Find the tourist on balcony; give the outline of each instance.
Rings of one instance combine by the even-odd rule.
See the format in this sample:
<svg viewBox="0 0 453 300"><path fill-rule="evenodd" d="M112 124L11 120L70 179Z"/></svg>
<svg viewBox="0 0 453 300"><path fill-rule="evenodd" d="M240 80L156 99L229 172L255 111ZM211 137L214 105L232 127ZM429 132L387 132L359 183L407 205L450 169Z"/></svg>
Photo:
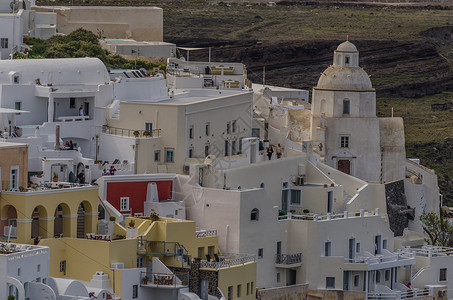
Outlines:
<svg viewBox="0 0 453 300"><path fill-rule="evenodd" d="M79 116L84 116L84 109L82 104L79 109Z"/></svg>
<svg viewBox="0 0 453 300"><path fill-rule="evenodd" d="M69 143L69 150L74 150L74 146L72 140L70 140Z"/></svg>
<svg viewBox="0 0 453 300"><path fill-rule="evenodd" d="M267 155L269 160L271 160L273 153L273 149L271 145L269 145L269 147L267 149Z"/></svg>
<svg viewBox="0 0 453 300"><path fill-rule="evenodd" d="M105 169L104 168L102 175L105 176L110 176L110 173Z"/></svg>
<svg viewBox="0 0 453 300"><path fill-rule="evenodd" d="M78 174L78 177L77 175L80 184L85 184L85 177L84 170L80 170L82 171Z"/></svg>
<svg viewBox="0 0 453 300"><path fill-rule="evenodd" d="M69 150L70 146L69 141L66 141L65 146L61 148L63 149L61 150Z"/></svg>
<svg viewBox="0 0 453 300"><path fill-rule="evenodd" d="M109 172L111 176L115 175L116 170L117 171L113 165L110 167L110 168Z"/></svg>

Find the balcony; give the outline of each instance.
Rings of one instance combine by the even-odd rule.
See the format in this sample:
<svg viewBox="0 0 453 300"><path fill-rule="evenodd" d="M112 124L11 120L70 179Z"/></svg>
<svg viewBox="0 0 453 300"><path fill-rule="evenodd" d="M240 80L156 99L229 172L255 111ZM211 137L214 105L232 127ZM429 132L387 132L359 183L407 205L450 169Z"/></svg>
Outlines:
<svg viewBox="0 0 453 300"><path fill-rule="evenodd" d="M432 297L433 295L433 289L431 288L427 288L425 289L409 289L405 291L398 291L390 290L390 288L388 292L383 292L379 291L369 292L368 295L367 299L393 299L400 300L398 299L417 298L423 298L427 299L427 297Z"/></svg>
<svg viewBox="0 0 453 300"><path fill-rule="evenodd" d="M112 135L114 135L126 137L143 138L147 138L160 137L161 135L161 129L155 129L151 131L143 130L137 130L121 128L106 126L108 125L103 125L102 129L102 133Z"/></svg>
<svg viewBox="0 0 453 300"><path fill-rule="evenodd" d="M282 268L292 268L299 267L303 264L301 263L302 253L296 253L294 254L276 254L275 259L275 267Z"/></svg>
<svg viewBox="0 0 453 300"><path fill-rule="evenodd" d="M388 252L390 251L383 250L384 254L380 254L375 256L369 253L370 252L365 252L365 256L358 256L351 259L345 257L344 261L347 270L377 270L382 269L402 266L415 264L416 260L415 255L416 254L409 251L398 251L394 253Z"/></svg>
<svg viewBox="0 0 453 300"><path fill-rule="evenodd" d="M227 268L236 266L251 262L256 262L256 256L254 255L242 254L225 254L223 255L219 255L218 257L218 261L208 261L204 260L200 261L200 268L219 269L223 268Z"/></svg>
<svg viewBox="0 0 453 300"><path fill-rule="evenodd" d="M144 287L155 288L174 289L185 288L188 286L189 278L189 272L176 272L175 274L171 273L155 273L141 272L141 279L142 277L141 286Z"/></svg>
<svg viewBox="0 0 453 300"><path fill-rule="evenodd" d="M334 214L332 213L328 213L325 215L312 214L312 213L307 214L297 215L290 213L286 215L282 215L278 216L278 221L289 220L300 220L317 221L315 222L324 221L329 221L339 219L357 218L364 217L379 216L380 213L379 208L372 210L366 210L362 209L357 212L352 212L346 211L339 213Z"/></svg>
<svg viewBox="0 0 453 300"><path fill-rule="evenodd" d="M138 245L137 254L142 255L154 255L177 256L182 256L187 254L187 250L182 245L177 242L155 241L151 241L143 240L140 236L138 240Z"/></svg>
<svg viewBox="0 0 453 300"><path fill-rule="evenodd" d="M61 117L57 117L57 122L68 122L85 121L90 120L90 117L88 116L59 116Z"/></svg>
<svg viewBox="0 0 453 300"><path fill-rule="evenodd" d="M202 238L212 236L217 236L217 230L201 229L200 229L196 231L196 237L198 238Z"/></svg>

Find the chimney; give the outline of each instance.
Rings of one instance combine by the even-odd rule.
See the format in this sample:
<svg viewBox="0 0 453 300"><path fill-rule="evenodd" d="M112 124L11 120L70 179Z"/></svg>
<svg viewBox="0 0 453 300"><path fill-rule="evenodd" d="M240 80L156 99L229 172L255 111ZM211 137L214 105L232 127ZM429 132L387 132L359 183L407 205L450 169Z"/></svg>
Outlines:
<svg viewBox="0 0 453 300"><path fill-rule="evenodd" d="M60 150L60 125L58 124L56 124L56 128L55 137L56 138L55 143L55 150Z"/></svg>

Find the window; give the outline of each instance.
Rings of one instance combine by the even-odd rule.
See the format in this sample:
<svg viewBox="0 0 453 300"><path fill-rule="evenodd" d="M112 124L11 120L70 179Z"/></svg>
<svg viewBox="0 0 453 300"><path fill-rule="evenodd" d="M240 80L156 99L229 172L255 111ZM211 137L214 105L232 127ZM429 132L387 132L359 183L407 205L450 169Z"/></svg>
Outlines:
<svg viewBox="0 0 453 300"><path fill-rule="evenodd" d="M359 241L356 245L356 253L360 253L361 251L361 244Z"/></svg>
<svg viewBox="0 0 453 300"><path fill-rule="evenodd" d="M349 64L350 62L350 58L351 57L347 56L345 58L345 64Z"/></svg>
<svg viewBox="0 0 453 300"><path fill-rule="evenodd" d="M231 154L234 155L236 154L236 142L234 139L231 143Z"/></svg>
<svg viewBox="0 0 453 300"><path fill-rule="evenodd" d="M232 123L232 132L235 133L236 131L236 120L233 120Z"/></svg>
<svg viewBox="0 0 453 300"><path fill-rule="evenodd" d="M10 172L10 189L14 191L18 190L18 183L19 177L18 179L19 173L19 166L12 166Z"/></svg>
<svg viewBox="0 0 453 300"><path fill-rule="evenodd" d="M15 109L17 110L21 110L22 108L22 102L18 101L16 101L15 104ZM16 115L20 115L20 113L16 113Z"/></svg>
<svg viewBox="0 0 453 300"><path fill-rule="evenodd" d="M225 143L225 150L224 148L225 152L225 155L223 156L228 156L229 154L229 150L228 152L229 148L229 141L226 140Z"/></svg>
<svg viewBox="0 0 453 300"><path fill-rule="evenodd" d="M206 144L205 147L205 151L204 149L205 155L205 157L209 155L209 144Z"/></svg>
<svg viewBox="0 0 453 300"><path fill-rule="evenodd" d="M251 222L252 221L258 221L259 219L259 210L257 208L253 208L255 209L252 209L250 217Z"/></svg>
<svg viewBox="0 0 453 300"><path fill-rule="evenodd" d="M324 256L331 256L331 241L327 241L326 243L325 241L324 250Z"/></svg>
<svg viewBox="0 0 453 300"><path fill-rule="evenodd" d="M232 300L233 288L233 286L229 286L228 289L228 298L227 298L228 300Z"/></svg>
<svg viewBox="0 0 453 300"><path fill-rule="evenodd" d="M326 288L335 288L335 277L326 277Z"/></svg>
<svg viewBox="0 0 453 300"><path fill-rule="evenodd" d="M382 247L383 249L387 249L388 245L388 243L387 239L384 239L383 242Z"/></svg>
<svg viewBox="0 0 453 300"><path fill-rule="evenodd" d="M349 136L341 136L340 139L340 147L343 148L349 148Z"/></svg>
<svg viewBox="0 0 453 300"><path fill-rule="evenodd" d="M64 260L65 261L60 261L60 272L61 272L65 273L66 271L66 261Z"/></svg>
<svg viewBox="0 0 453 300"><path fill-rule="evenodd" d="M154 161L160 161L160 150L155 150L154 153Z"/></svg>
<svg viewBox="0 0 453 300"><path fill-rule="evenodd" d="M241 285L239 285L241 284L237 285L237 297L240 298L241 296Z"/></svg>
<svg viewBox="0 0 453 300"><path fill-rule="evenodd" d="M288 182L283 182L282 184L282 188L286 189L287 187L288 189Z"/></svg>
<svg viewBox="0 0 453 300"><path fill-rule="evenodd" d="M138 257L137 260L137 268L143 268L143 257Z"/></svg>
<svg viewBox="0 0 453 300"><path fill-rule="evenodd" d="M13 75L13 83L15 84L19 84L20 79L19 76L15 75L14 77Z"/></svg>
<svg viewBox="0 0 453 300"><path fill-rule="evenodd" d="M258 258L263 258L263 248L259 248L258 251Z"/></svg>
<svg viewBox="0 0 453 300"><path fill-rule="evenodd" d="M252 296L254 293L254 282L251 282L251 287L250 292Z"/></svg>
<svg viewBox="0 0 453 300"><path fill-rule="evenodd" d="M248 296L249 295L250 283L247 283L246 295Z"/></svg>
<svg viewBox="0 0 453 300"><path fill-rule="evenodd" d="M194 127L192 124L189 129L189 138L192 139L193 139L194 133Z"/></svg>
<svg viewBox="0 0 453 300"><path fill-rule="evenodd" d="M280 281L280 273L277 273L277 283L281 282Z"/></svg>
<svg viewBox="0 0 453 300"><path fill-rule="evenodd" d="M300 206L301 204L301 190L291 190L291 205L295 205Z"/></svg>
<svg viewBox="0 0 453 300"><path fill-rule="evenodd" d="M164 150L166 151L166 162L174 162L174 150L172 149L168 149Z"/></svg>
<svg viewBox="0 0 453 300"><path fill-rule="evenodd" d="M0 38L0 48L4 49L8 48L8 38Z"/></svg>
<svg viewBox="0 0 453 300"><path fill-rule="evenodd" d="M132 293L132 297L133 299L138 298L138 285L133 285L132 288L133 286Z"/></svg>
<svg viewBox="0 0 453 300"><path fill-rule="evenodd" d="M354 275L354 286L357 287L359 286L360 282L360 275Z"/></svg>
<svg viewBox="0 0 453 300"><path fill-rule="evenodd" d="M21 274L21 268L18 268L17 271L17 276L20 276Z"/></svg>
<svg viewBox="0 0 453 300"><path fill-rule="evenodd" d="M205 126L205 135L208 136L209 136L210 132L210 123L206 123Z"/></svg>
<svg viewBox="0 0 453 300"><path fill-rule="evenodd" d="M376 270L375 277L376 275L376 283L380 283L381 279L381 274L379 270Z"/></svg>
<svg viewBox="0 0 453 300"><path fill-rule="evenodd" d="M350 101L348 100L343 100L343 114L345 115L349 115L350 113Z"/></svg>
<svg viewBox="0 0 453 300"><path fill-rule="evenodd" d="M152 136L153 127L153 123L149 122L145 122L145 130L150 132L151 136Z"/></svg>
<svg viewBox="0 0 453 300"><path fill-rule="evenodd" d="M72 98L71 96L70 101L70 108L75 108L75 98Z"/></svg>
<svg viewBox="0 0 453 300"><path fill-rule="evenodd" d="M447 268L441 268L440 271L439 281L446 281L447 279Z"/></svg>
<svg viewBox="0 0 453 300"><path fill-rule="evenodd" d="M389 281L390 279L390 270L385 270L384 277L385 277L385 281Z"/></svg>
<svg viewBox="0 0 453 300"><path fill-rule="evenodd" d="M40 272L40 264L38 264L37 267L37 272Z"/></svg>
<svg viewBox="0 0 453 300"><path fill-rule="evenodd" d="M120 211L129 211L129 197L121 197L120 200Z"/></svg>
<svg viewBox="0 0 453 300"><path fill-rule="evenodd" d="M193 157L193 148L189 148L189 150L188 157L191 158Z"/></svg>
<svg viewBox="0 0 453 300"><path fill-rule="evenodd" d="M231 129L230 131L231 125L231 123L229 122L227 122L227 130L226 130L228 135L229 133L230 135Z"/></svg>

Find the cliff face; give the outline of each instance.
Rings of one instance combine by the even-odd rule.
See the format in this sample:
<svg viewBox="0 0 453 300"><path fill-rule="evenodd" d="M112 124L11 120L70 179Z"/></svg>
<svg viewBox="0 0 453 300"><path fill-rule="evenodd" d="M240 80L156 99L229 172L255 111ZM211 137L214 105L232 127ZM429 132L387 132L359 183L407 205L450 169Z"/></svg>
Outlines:
<svg viewBox="0 0 453 300"><path fill-rule="evenodd" d="M438 93L447 90L453 89L453 75L447 60L438 53L435 41L428 39L424 41L401 42L395 41L353 41L360 52L360 64L370 76L378 97L386 96L415 98ZM212 61L244 62L249 70L249 78L255 82L262 82L263 65L265 67L265 78L267 84L306 89L311 90L317 83L320 73L332 63L332 56L333 52L341 41L291 41L279 43L247 41L206 41L198 39L176 40L171 41L183 45L213 46L212 55ZM200 51L190 53L191 60L202 59L207 59L207 54Z"/></svg>

